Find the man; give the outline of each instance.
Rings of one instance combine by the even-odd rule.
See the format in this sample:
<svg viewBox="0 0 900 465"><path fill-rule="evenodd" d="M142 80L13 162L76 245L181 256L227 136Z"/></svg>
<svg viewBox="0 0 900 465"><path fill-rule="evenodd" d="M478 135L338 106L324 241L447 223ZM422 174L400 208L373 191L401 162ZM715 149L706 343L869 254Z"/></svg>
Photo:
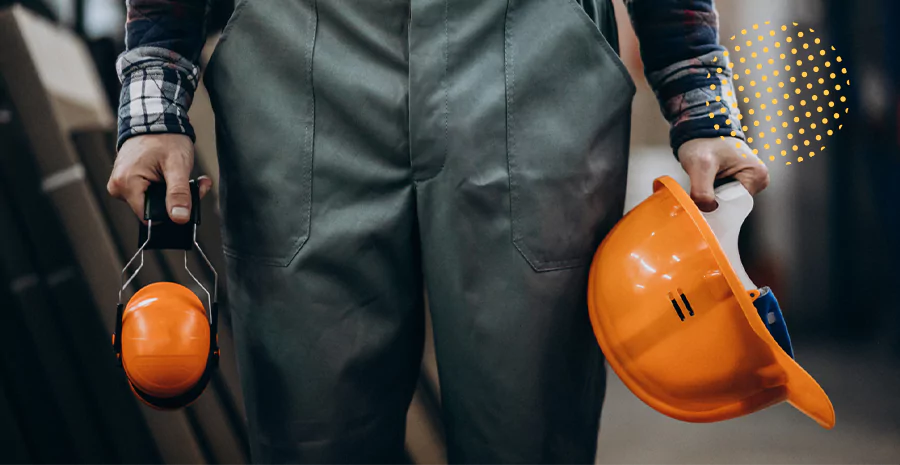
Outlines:
<svg viewBox="0 0 900 465"><path fill-rule="evenodd" d="M605 383L604 361L591 332L586 306L587 269L597 244L623 214L630 106L635 87L611 46L616 35L611 2L566 0L240 0L204 75L217 118L222 218L229 294L254 462L398 462L402 454L406 412L416 382L423 341L423 284L432 314L450 462L592 462ZM167 208L173 221L186 222L191 207L187 181L193 164L193 132L186 114L200 73L197 66L207 9L204 0L129 0L126 50L118 65L123 84L118 157L108 190L140 212L147 183L164 179L168 184ZM692 196L702 209L714 209L713 180L733 176L755 194L769 182L766 170L744 143L712 0L630 0L628 4L649 78L671 125L671 146L692 180Z"/></svg>

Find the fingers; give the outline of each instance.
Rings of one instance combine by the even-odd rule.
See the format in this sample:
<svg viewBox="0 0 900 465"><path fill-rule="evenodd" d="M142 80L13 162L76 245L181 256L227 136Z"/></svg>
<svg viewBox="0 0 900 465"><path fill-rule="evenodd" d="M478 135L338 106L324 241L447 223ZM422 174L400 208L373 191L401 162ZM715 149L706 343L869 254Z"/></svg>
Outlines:
<svg viewBox="0 0 900 465"><path fill-rule="evenodd" d="M722 156L722 164L719 178L731 177L740 182L751 195L755 195L765 189L769 183L769 177L768 168L745 146L743 151L726 154ZM737 155L741 155L740 159Z"/></svg>
<svg viewBox="0 0 900 465"><path fill-rule="evenodd" d="M118 152L112 174L107 187L110 194L115 197L126 201L138 217L143 221L145 197L145 193L151 182L165 181L167 186L166 199L166 210L172 221L181 225L190 221L192 205L189 179L193 164L193 141L185 134L145 134L132 137L124 142ZM201 197L210 190L212 182L207 176L198 179Z"/></svg>
<svg viewBox="0 0 900 465"><path fill-rule="evenodd" d="M141 222L146 223L145 214L145 193L150 182L145 179L138 179L129 184L129 190L124 199L134 212Z"/></svg>
<svg viewBox="0 0 900 465"><path fill-rule="evenodd" d="M184 156L171 156L166 158L162 166L163 176L166 182L166 209L172 221L179 224L185 224L190 220L192 204L190 185L190 172L192 168L192 159Z"/></svg>
<svg viewBox="0 0 900 465"><path fill-rule="evenodd" d="M734 174L734 176L748 191L751 195L755 195L765 189L769 184L769 174L766 165L755 163L741 169L741 170Z"/></svg>
<svg viewBox="0 0 900 465"><path fill-rule="evenodd" d="M678 150L679 160L690 178L691 184L691 197L700 209L706 212L713 211L717 206L715 198L714 183L716 179L733 178L739 181L750 193L754 195L765 189L769 183L768 169L741 139L730 138L700 138L686 142Z"/></svg>
<svg viewBox="0 0 900 465"><path fill-rule="evenodd" d="M212 186L212 181L209 177L205 176L200 176L197 180L199 187L199 195L201 199L211 190Z"/></svg>
<svg viewBox="0 0 900 465"><path fill-rule="evenodd" d="M684 168L690 178L691 192L691 197L700 209L707 212L715 210L717 206L713 185L717 175L719 166L711 155L704 154L686 159L683 163Z"/></svg>
<svg viewBox="0 0 900 465"><path fill-rule="evenodd" d="M128 176L121 173L118 169L113 174L108 182L107 189L110 195L126 202L140 220L145 223L144 216L144 206L145 192L150 183L149 180L139 175Z"/></svg>

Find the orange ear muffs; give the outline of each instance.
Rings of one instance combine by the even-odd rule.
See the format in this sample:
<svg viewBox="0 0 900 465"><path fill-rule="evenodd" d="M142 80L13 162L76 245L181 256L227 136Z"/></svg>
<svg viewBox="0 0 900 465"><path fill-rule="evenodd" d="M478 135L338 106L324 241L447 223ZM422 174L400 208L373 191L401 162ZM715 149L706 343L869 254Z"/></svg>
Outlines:
<svg viewBox="0 0 900 465"><path fill-rule="evenodd" d="M119 336L121 348L120 358L131 388L137 396L150 405L159 408L177 408L193 402L205 388L218 357L212 335L211 326L202 303L194 293L182 285L166 282L157 282L144 287L135 294L124 308Z"/></svg>
<svg viewBox="0 0 900 465"><path fill-rule="evenodd" d="M156 409L176 409L191 404L202 394L218 364L217 329L218 310L216 301L207 290L209 314L195 293L178 283L160 282L147 285L134 294L125 306L121 302L121 294L140 269L136 271L122 286L117 311L115 332L112 339L116 356L123 368L132 391L141 401ZM142 245L125 269L140 255L143 264L143 251L154 249L196 249L206 258L194 240L195 229L199 221L199 196L192 181L195 210L192 221L184 226L166 222L169 217L165 211L165 185L153 184L147 193L146 218L149 224L141 229ZM162 213L156 210L158 205L162 205ZM215 275L215 271L207 260L207 264ZM206 290L198 280L197 285Z"/></svg>
<svg viewBox="0 0 900 465"><path fill-rule="evenodd" d="M654 193L626 215L605 238L596 252L590 271L588 297L590 316L595 335L612 369L638 398L663 414L688 422L715 422L746 415L785 400L826 428L834 427L835 419L832 403L817 382L792 358L783 322L774 297L768 296L765 304L775 309L757 309L753 302L769 290L756 288L745 274L737 253L738 228L752 206L752 199L738 182L716 188L718 210L704 215L674 179L661 177L654 182Z"/></svg>

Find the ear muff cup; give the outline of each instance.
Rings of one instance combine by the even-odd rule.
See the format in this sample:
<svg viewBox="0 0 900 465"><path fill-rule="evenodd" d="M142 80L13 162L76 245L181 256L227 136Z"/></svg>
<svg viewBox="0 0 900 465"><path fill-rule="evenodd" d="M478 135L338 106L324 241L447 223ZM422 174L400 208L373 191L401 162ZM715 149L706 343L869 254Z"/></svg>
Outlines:
<svg viewBox="0 0 900 465"><path fill-rule="evenodd" d="M121 351L120 358L131 388L137 397L152 407L159 409L171 409L183 407L196 400L205 388L218 362L218 355L215 338L203 304L193 292L179 284L167 282L152 283L141 289L130 299L123 312L121 322L120 341Z"/></svg>
<svg viewBox="0 0 900 465"><path fill-rule="evenodd" d="M210 380L211 374L216 367L218 362L218 354L210 354L210 363L200 380L190 389L182 394L174 397L156 397L140 390L129 379L129 386L136 397L149 406L158 410L173 410L188 406L198 399L204 391Z"/></svg>

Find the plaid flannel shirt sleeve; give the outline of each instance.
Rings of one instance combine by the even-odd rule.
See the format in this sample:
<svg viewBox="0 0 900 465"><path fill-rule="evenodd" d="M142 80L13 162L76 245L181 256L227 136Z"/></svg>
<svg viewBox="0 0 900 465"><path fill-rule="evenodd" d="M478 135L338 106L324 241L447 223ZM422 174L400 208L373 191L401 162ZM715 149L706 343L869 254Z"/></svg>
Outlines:
<svg viewBox="0 0 900 465"><path fill-rule="evenodd" d="M181 133L195 139L194 131L189 121L187 113L197 86L200 72L198 62L205 39L205 21L211 2L207 0L127 0L126 49L119 57L116 65L119 78L122 84L118 114L118 149L130 137L141 134L154 133Z"/></svg>
<svg viewBox="0 0 900 465"><path fill-rule="evenodd" d="M728 136L745 139L740 125L737 97L733 87L728 55L724 47L719 44L718 17L713 0L625 0L631 20L639 40L645 74L655 93L663 113L670 124L670 144L676 155L679 147L690 139Z"/></svg>

